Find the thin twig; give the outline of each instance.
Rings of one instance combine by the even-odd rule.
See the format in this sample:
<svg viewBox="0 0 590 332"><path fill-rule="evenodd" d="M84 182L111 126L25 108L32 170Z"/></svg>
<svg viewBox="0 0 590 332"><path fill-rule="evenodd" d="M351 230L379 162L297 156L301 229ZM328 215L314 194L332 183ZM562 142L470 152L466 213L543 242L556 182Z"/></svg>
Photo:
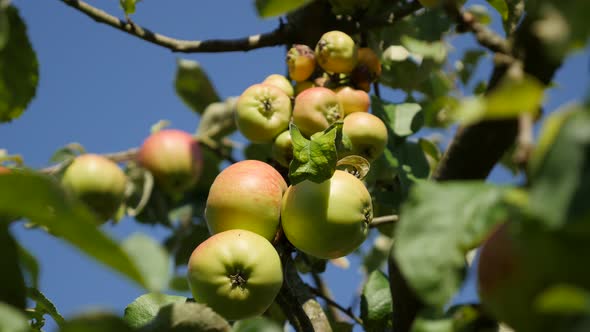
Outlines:
<svg viewBox="0 0 590 332"><path fill-rule="evenodd" d="M116 17L81 0L60 0L65 4L78 10L98 22L108 25L131 35L149 42L169 49L174 52L194 53L201 52L219 52L246 51L258 48L281 45L286 44L287 38L287 34L284 26L282 25L270 32L236 39L214 39L198 41L199 40L182 40L173 38L153 32L146 28Z"/></svg>
<svg viewBox="0 0 590 332"><path fill-rule="evenodd" d="M330 291L320 275L314 271L310 271L312 272L310 273L315 284L316 289L322 293L324 297L328 298L332 298L331 292ZM328 314L331 316L332 320L336 321L340 319L340 316L338 311L335 307L331 306L328 308Z"/></svg>
<svg viewBox="0 0 590 332"><path fill-rule="evenodd" d="M525 170L529 159L534 147L533 140L533 125L534 121L532 113L524 113L519 116L518 123L518 133L516 143L516 149L513 156L514 163Z"/></svg>
<svg viewBox="0 0 590 332"><path fill-rule="evenodd" d="M387 215L385 216L377 217L372 220L369 226L370 228L374 228L379 226L388 224L392 224L400 220L398 215Z"/></svg>
<svg viewBox="0 0 590 332"><path fill-rule="evenodd" d="M330 298L326 296L319 290L313 287L309 286L308 287L312 293L326 301L327 304L336 308L348 316L352 319L357 323L361 325L363 324L363 323L362 319L357 316L353 313L352 308L345 308Z"/></svg>

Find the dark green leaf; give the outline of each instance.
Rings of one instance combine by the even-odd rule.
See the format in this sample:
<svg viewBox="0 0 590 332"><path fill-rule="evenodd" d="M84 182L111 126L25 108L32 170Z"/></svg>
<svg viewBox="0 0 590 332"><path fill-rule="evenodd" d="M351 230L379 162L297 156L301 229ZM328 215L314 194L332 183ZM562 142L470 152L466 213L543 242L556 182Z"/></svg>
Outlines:
<svg viewBox="0 0 590 332"><path fill-rule="evenodd" d="M183 296L177 296L158 293L148 293L139 297L126 307L124 313L124 319L132 328L139 328L151 322L156 316L161 308L172 303L182 303L186 302L187 298Z"/></svg>
<svg viewBox="0 0 590 332"><path fill-rule="evenodd" d="M183 229L175 235L171 242L167 241L167 245L174 246L175 250L175 266L181 266L187 264L191 254L198 245L207 239L210 235L208 228L203 225L198 224L196 225L191 225L190 229Z"/></svg>
<svg viewBox="0 0 590 332"><path fill-rule="evenodd" d="M488 3L495 9L496 9L504 21L507 20L508 16L508 6L505 0L487 0Z"/></svg>
<svg viewBox="0 0 590 332"><path fill-rule="evenodd" d="M39 265L36 258L25 248L19 245L18 250L21 267L26 274L28 278L27 283L28 284L35 288L38 288L39 277L40 271Z"/></svg>
<svg viewBox="0 0 590 332"><path fill-rule="evenodd" d="M384 154L387 161L392 168L396 170L401 186L401 196L405 197L413 183L421 179L424 179L428 177L430 172L430 167L423 151L419 144L414 142L406 141L385 150Z"/></svg>
<svg viewBox="0 0 590 332"><path fill-rule="evenodd" d="M48 314L54 319L58 326L62 326L64 322L64 319L58 311L54 304L43 294L36 288L28 288L27 293L29 298L36 303L35 310L36 311L41 313Z"/></svg>
<svg viewBox="0 0 590 332"><path fill-rule="evenodd" d="M0 272L0 301L11 305L17 308L24 309L25 307L26 296L25 283L21 269L19 265L19 247L17 243L10 233L7 224L1 221L0 226Z"/></svg>
<svg viewBox="0 0 590 332"><path fill-rule="evenodd" d="M465 254L479 244L496 223L500 222L505 213L503 202L503 189L482 183L472 182L447 182L441 184L423 181L415 185L406 203L402 206L401 215L395 232L396 246L395 257L399 264L402 272L410 285L425 302L442 308L458 289L462 281L462 271L465 266Z"/></svg>
<svg viewBox="0 0 590 332"><path fill-rule="evenodd" d="M0 302L0 331L5 332L29 332L29 325L26 317L22 310L18 310L18 309L12 306L2 302Z"/></svg>
<svg viewBox="0 0 590 332"><path fill-rule="evenodd" d="M539 312L547 314L590 314L590 294L587 289L565 284L553 286L539 294L533 304L536 310Z"/></svg>
<svg viewBox="0 0 590 332"><path fill-rule="evenodd" d="M131 327L127 325L123 319L111 313L96 312L82 315L65 322L61 329L58 331L63 332L131 332L135 331Z"/></svg>
<svg viewBox="0 0 590 332"><path fill-rule="evenodd" d="M81 144L77 143L71 143L61 148L54 152L54 153L50 159L51 162L58 163L70 160L81 154L85 152L85 148Z"/></svg>
<svg viewBox="0 0 590 332"><path fill-rule="evenodd" d="M256 317L236 322L232 328L232 332L283 332L284 330L282 326L273 321L263 317Z"/></svg>
<svg viewBox="0 0 590 332"><path fill-rule="evenodd" d="M477 49L470 49L464 52L463 59L459 63L459 68L457 69L459 77L464 85L468 84L481 58L486 55L485 51ZM498 1L504 1L500 0Z"/></svg>
<svg viewBox="0 0 590 332"><path fill-rule="evenodd" d="M294 10L310 2L312 0L256 0L255 3L257 11L259 16L265 18L282 15Z"/></svg>
<svg viewBox="0 0 590 332"><path fill-rule="evenodd" d="M153 321L139 330L141 332L230 332L230 326L226 320L205 305L192 302L187 302L183 303L173 303L166 306L162 307Z"/></svg>
<svg viewBox="0 0 590 332"><path fill-rule="evenodd" d="M246 159L258 160L266 162L272 158L272 143L251 143L244 149L244 155Z"/></svg>
<svg viewBox="0 0 590 332"><path fill-rule="evenodd" d="M375 271L382 268L386 261L389 254L391 248L392 240L389 236L379 234L375 239L372 246L368 253L364 256L363 261L363 266L367 274L373 273Z"/></svg>
<svg viewBox="0 0 590 332"><path fill-rule="evenodd" d="M99 222L93 213L87 209L84 204L65 192L53 178L39 174L29 173L16 173L3 175L0 179L0 201L0 214L19 215L29 219L36 224L49 228L53 233L62 238L85 253L142 285L148 287L138 268L133 263L127 254L110 238L104 233L98 229Z"/></svg>
<svg viewBox="0 0 590 332"><path fill-rule="evenodd" d="M190 289L186 275L182 274L183 275L176 275L172 277L169 286L170 289L175 291L184 292L190 292Z"/></svg>
<svg viewBox="0 0 590 332"><path fill-rule="evenodd" d="M365 283L361 297L361 317L363 321L363 324L367 331L383 331L390 327L391 327L392 309L393 311L391 293L387 276L377 269L370 274L366 283Z"/></svg>
<svg viewBox="0 0 590 332"><path fill-rule="evenodd" d="M220 101L218 95L206 73L198 62L191 60L179 59L177 63L177 68L175 80L175 84L176 92L187 105L196 113L202 113L209 104Z"/></svg>
<svg viewBox="0 0 590 332"><path fill-rule="evenodd" d="M170 259L165 249L152 238L144 234L136 233L127 238L121 245L122 248L133 261L140 272L145 279L148 289L156 291L160 291L167 287L170 277Z"/></svg>
<svg viewBox="0 0 590 332"><path fill-rule="evenodd" d="M342 129L342 123L339 122L332 125L323 132L314 134L310 140L305 139L294 124L290 124L290 131L293 144L293 150L294 158L289 167L289 177L293 185L303 181L308 180L319 183L331 178L335 170L338 157L336 147L336 140Z"/></svg>
<svg viewBox="0 0 590 332"><path fill-rule="evenodd" d="M413 134L419 130L423 123L423 118L421 112L421 107L419 104L411 103L395 104L386 102L375 96L373 96L371 101L373 113L384 121L392 136L405 137Z"/></svg>
<svg viewBox="0 0 590 332"><path fill-rule="evenodd" d="M6 45L0 49L0 122L8 122L20 116L35 95L38 82L39 71L37 57L32 47L28 38L25 25L14 6L10 6L0 10L7 19L9 35Z"/></svg>

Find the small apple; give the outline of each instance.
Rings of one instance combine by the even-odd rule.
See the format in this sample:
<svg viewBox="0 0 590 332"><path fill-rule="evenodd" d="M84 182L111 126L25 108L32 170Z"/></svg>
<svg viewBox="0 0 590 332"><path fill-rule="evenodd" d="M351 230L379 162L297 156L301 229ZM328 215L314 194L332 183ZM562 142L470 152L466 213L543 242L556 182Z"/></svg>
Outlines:
<svg viewBox="0 0 590 332"><path fill-rule="evenodd" d="M388 138L388 132L386 127L382 120L374 115L369 113L360 112L356 112L350 114L344 118L343 130L343 134L349 138L351 143L351 154L359 155L370 161L376 160L383 152L387 144Z"/></svg>
<svg viewBox="0 0 590 332"><path fill-rule="evenodd" d="M113 217L123 202L127 183L127 177L116 163L102 156L94 154L84 154L75 158L65 171L62 178L63 185L89 207L103 222L108 220Z"/></svg>
<svg viewBox="0 0 590 332"><path fill-rule="evenodd" d="M316 43L315 54L318 64L327 72L332 73L350 73L356 65L358 49L354 41L350 36L343 32L334 30L323 34L319 41Z"/></svg>
<svg viewBox="0 0 590 332"><path fill-rule="evenodd" d="M289 167L289 165L293 158L293 146L291 137L289 129L280 134L275 140L272 147L272 155L275 160L281 165L285 167Z"/></svg>
<svg viewBox="0 0 590 332"><path fill-rule="evenodd" d="M315 133L323 130L327 128L333 123L343 118L343 111L339 100L335 92L327 88L321 87L315 87L305 90L296 97L293 112L293 122L303 134L309 137Z"/></svg>
<svg viewBox="0 0 590 332"><path fill-rule="evenodd" d="M320 258L332 259L347 255L358 248L366 239L373 214L372 201L371 196L361 180L344 171L336 170L332 178L318 184L307 180L289 187L283 199L281 214L283 230L288 240L298 249L310 255Z"/></svg>
<svg viewBox="0 0 590 332"><path fill-rule="evenodd" d="M203 164L201 149L198 143L193 136L186 132L174 129L166 129L157 132L149 136L143 143L138 153L137 160L143 167L151 172L157 184L162 187L165 191L172 192L183 192L189 189L196 184L202 172Z"/></svg>
<svg viewBox="0 0 590 332"><path fill-rule="evenodd" d="M313 82L309 81L302 81L300 82L296 82L294 86L294 88L295 96L299 95L302 92L306 90L315 86Z"/></svg>
<svg viewBox="0 0 590 332"><path fill-rule="evenodd" d="M371 48L359 48L358 53L358 62L351 74L351 81L354 86L367 92L370 91L371 83L376 82L381 75L382 69L380 60L376 53Z"/></svg>
<svg viewBox="0 0 590 332"><path fill-rule="evenodd" d="M193 252L188 263L188 280L195 301L205 304L227 319L233 321L261 315L270 307L282 286L283 274L279 255L270 242L261 236L250 231L235 229L216 234L200 244Z"/></svg>
<svg viewBox="0 0 590 332"><path fill-rule="evenodd" d="M368 112L370 107L370 98L367 92L362 90L358 90L348 86L341 86L334 90L338 97L342 106L345 118L349 114L355 112Z"/></svg>
<svg viewBox="0 0 590 332"><path fill-rule="evenodd" d="M232 229L245 229L256 233L269 240L273 240L279 224L282 197L287 188L287 184L281 175L271 166L263 162L255 160L244 160L231 165L218 174L210 188L205 210L205 218L210 231L213 234Z"/></svg>
<svg viewBox="0 0 590 332"><path fill-rule="evenodd" d="M238 128L243 135L252 142L261 143L267 143L272 142L277 135L288 128L291 116L291 98L282 90L273 85L267 84L255 84L246 89L238 99L236 107L235 117Z"/></svg>
<svg viewBox="0 0 590 332"><path fill-rule="evenodd" d="M278 74L272 74L268 76L267 76L264 81L263 80L262 84L269 84L274 86L280 89L291 98L294 97L294 89L291 83L285 76Z"/></svg>
<svg viewBox="0 0 590 332"><path fill-rule="evenodd" d="M297 82L305 81L312 75L315 70L316 64L314 52L309 46L301 44L295 44L288 50L286 60L288 68L290 78Z"/></svg>

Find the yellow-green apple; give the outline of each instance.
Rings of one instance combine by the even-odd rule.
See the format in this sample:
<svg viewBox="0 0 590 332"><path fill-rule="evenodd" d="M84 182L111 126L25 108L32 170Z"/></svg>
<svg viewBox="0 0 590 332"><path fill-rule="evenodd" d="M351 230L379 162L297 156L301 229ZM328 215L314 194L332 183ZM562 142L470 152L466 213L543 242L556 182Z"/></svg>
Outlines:
<svg viewBox="0 0 590 332"><path fill-rule="evenodd" d="M387 128L381 119L372 114L363 112L356 112L350 114L344 118L343 130L343 134L349 138L351 143L351 149L350 154L360 155L369 161L373 161L382 154L387 144L388 138Z"/></svg>
<svg viewBox="0 0 590 332"><path fill-rule="evenodd" d="M358 49L353 39L348 35L341 31L334 30L327 32L321 36L320 40L317 42L315 50L315 55L317 62L321 68L330 73L350 73L356 65Z"/></svg>
<svg viewBox="0 0 590 332"><path fill-rule="evenodd" d="M327 128L333 123L343 118L343 111L338 97L335 92L327 88L321 87L313 87L305 90L298 95L295 100L295 104L293 110L293 122L303 134L309 137L315 133L323 130Z"/></svg>

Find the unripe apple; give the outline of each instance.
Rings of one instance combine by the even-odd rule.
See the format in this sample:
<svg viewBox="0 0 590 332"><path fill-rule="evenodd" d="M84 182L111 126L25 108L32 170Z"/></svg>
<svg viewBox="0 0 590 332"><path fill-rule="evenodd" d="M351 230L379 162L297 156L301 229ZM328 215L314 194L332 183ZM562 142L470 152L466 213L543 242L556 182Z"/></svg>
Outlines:
<svg viewBox="0 0 590 332"><path fill-rule="evenodd" d="M73 194L83 202L99 217L102 222L106 221L113 217L123 202L127 183L127 177L116 163L102 156L93 154L85 154L75 158L73 162L68 166L63 175L62 180L63 185Z"/></svg>
<svg viewBox="0 0 590 332"><path fill-rule="evenodd" d="M316 45L315 54L318 63L326 72L333 73L350 73L356 65L358 49L354 41L350 36L343 32L334 30L336 31L325 32Z"/></svg>
<svg viewBox="0 0 590 332"><path fill-rule="evenodd" d="M306 90L315 86L313 82L309 81L302 81L300 82L296 82L294 86L294 88L295 96L299 95L302 92Z"/></svg>
<svg viewBox="0 0 590 332"><path fill-rule="evenodd" d="M291 137L289 129L280 134L275 140L272 147L272 157L281 165L285 167L289 167L289 165L293 158L293 146Z"/></svg>
<svg viewBox="0 0 590 332"><path fill-rule="evenodd" d="M229 230L212 236L197 247L193 252L188 263L188 280L195 301L206 304L215 311L229 320L238 320L261 315L270 307L282 286L283 274L279 255L269 241L258 235L246 230Z"/></svg>
<svg viewBox="0 0 590 332"><path fill-rule="evenodd" d="M370 161L377 159L383 152L387 144L388 138L388 132L386 127L382 120L372 114L363 112L356 112L350 114L344 118L343 130L343 134L349 138L351 143L351 154L359 155Z"/></svg>
<svg viewBox="0 0 590 332"><path fill-rule="evenodd" d="M201 174L203 166L203 160L200 146L193 136L186 132L174 129L166 129L157 132L149 136L143 143L139 151L137 159L140 165L151 172L157 184L163 189L168 192L184 192L196 184Z"/></svg>
<svg viewBox="0 0 590 332"><path fill-rule="evenodd" d="M294 89L291 83L285 76L278 74L272 74L268 76L267 76L264 81L263 80L262 84L269 84L274 86L282 90L286 94L290 97L294 97Z"/></svg>
<svg viewBox="0 0 590 332"><path fill-rule="evenodd" d="M288 240L298 249L306 253L319 258L336 258L347 255L358 248L367 237L369 225L372 220L373 212L371 196L361 180L344 171L336 170L333 177L319 184L308 180L289 187L283 199L281 221L284 232Z"/></svg>
<svg viewBox="0 0 590 332"><path fill-rule="evenodd" d="M370 98L367 92L362 90L358 90L348 86L341 86L334 90L338 97L342 106L345 118L349 114L355 112L368 112L370 107Z"/></svg>
<svg viewBox="0 0 590 332"><path fill-rule="evenodd" d="M275 137L283 131L287 129L291 116L291 98L282 90L273 85L267 84L255 84L246 89L238 99L236 107L235 119L239 130L246 138L253 142L259 143L272 142Z"/></svg>
<svg viewBox="0 0 590 332"><path fill-rule="evenodd" d="M359 48L358 53L358 62L351 74L351 82L358 88L367 92L370 91L371 83L377 81L381 75L382 69L380 60L376 53L371 48Z"/></svg>
<svg viewBox="0 0 590 332"><path fill-rule="evenodd" d="M315 70L316 63L315 58L314 52L309 46L301 44L296 44L291 47L287 53L287 57L286 59L290 78L297 82L305 81L312 75Z"/></svg>
<svg viewBox="0 0 590 332"><path fill-rule="evenodd" d="M279 224L282 197L287 188L287 184L280 174L271 166L263 162L255 160L245 160L231 165L222 171L215 179L210 189L205 208L205 216L209 230L213 234L232 229L245 229L256 233L271 241L274 237Z"/></svg>
<svg viewBox="0 0 590 332"><path fill-rule="evenodd" d="M315 87L305 90L296 97L293 112L293 122L303 134L309 137L315 133L323 130L327 128L333 123L343 118L343 111L336 93L327 88L319 87Z"/></svg>

